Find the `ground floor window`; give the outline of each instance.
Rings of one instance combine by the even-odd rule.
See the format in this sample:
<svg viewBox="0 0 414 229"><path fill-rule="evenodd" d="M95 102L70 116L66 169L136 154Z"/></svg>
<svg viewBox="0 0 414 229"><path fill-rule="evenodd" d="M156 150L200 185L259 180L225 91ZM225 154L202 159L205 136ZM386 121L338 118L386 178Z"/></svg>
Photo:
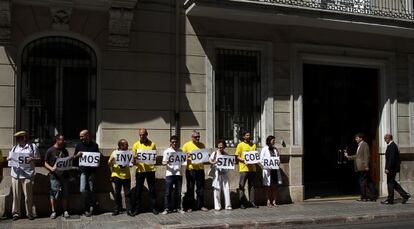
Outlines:
<svg viewBox="0 0 414 229"><path fill-rule="evenodd" d="M53 136L57 133L63 133L67 139L77 141L79 130L88 128L94 130L95 118L96 88L96 56L93 50L89 46L82 42L74 39L63 37L45 37L33 41L26 46L23 51L22 56L20 91L21 106L19 119L20 129L25 129L29 131L33 138L37 140L40 144L49 144Z"/></svg>
<svg viewBox="0 0 414 229"><path fill-rule="evenodd" d="M260 128L261 106L260 81L261 77L260 52L256 51L225 49L216 49L215 90L215 139L223 139L227 141L229 146L233 147L238 143L242 131L250 131L253 135L255 143L259 143Z"/></svg>

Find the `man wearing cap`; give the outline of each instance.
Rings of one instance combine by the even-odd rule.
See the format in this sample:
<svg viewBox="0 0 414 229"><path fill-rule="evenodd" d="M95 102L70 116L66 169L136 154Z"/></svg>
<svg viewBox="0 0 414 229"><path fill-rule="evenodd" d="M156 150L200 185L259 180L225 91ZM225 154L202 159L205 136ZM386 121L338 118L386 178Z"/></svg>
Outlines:
<svg viewBox="0 0 414 229"><path fill-rule="evenodd" d="M12 187L13 199L12 212L14 221L20 218L20 201L22 189L25 196L25 202L26 212L28 219L32 220L34 219L33 210L33 186L35 171L35 160L40 158L39 154L38 149L35 144L29 142L28 137L28 133L25 131L20 131L14 134L16 138L17 145L15 145L9 153L7 160L13 160L16 165L11 167Z"/></svg>

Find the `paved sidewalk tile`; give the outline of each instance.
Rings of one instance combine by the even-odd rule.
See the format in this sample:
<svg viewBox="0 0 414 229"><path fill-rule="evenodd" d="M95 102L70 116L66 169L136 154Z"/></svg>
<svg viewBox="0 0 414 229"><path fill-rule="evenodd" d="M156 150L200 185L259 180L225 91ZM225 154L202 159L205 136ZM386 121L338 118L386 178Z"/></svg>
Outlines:
<svg viewBox="0 0 414 229"><path fill-rule="evenodd" d="M43 228L76 229L101 229L124 228L264 228L275 227L285 225L296 225L319 224L349 222L365 220L373 220L407 218L414 218L414 203L389 205L383 205L378 202L370 202L364 203L348 200L332 201L308 202L298 203L287 205L281 205L275 208L261 207L257 209L250 208L245 210L237 209L230 211L223 210L218 212L213 210L206 212L198 211L184 214L174 213L166 215L154 215L151 213L144 213L134 217L131 217L124 214L113 216L109 213L101 214L88 218L83 216L66 219L60 217L54 220L47 218L41 218L31 221L24 219L16 221L6 220L0 221L0 228L22 229Z"/></svg>

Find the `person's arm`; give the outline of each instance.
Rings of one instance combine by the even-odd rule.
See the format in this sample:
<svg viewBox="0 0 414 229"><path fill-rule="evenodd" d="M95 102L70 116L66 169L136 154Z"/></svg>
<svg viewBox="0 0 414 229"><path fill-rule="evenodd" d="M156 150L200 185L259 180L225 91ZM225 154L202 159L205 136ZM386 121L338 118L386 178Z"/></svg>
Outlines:
<svg viewBox="0 0 414 229"><path fill-rule="evenodd" d="M217 151L214 151L211 155L209 159L209 163L212 164L216 164L217 162L217 158L216 154L217 156Z"/></svg>

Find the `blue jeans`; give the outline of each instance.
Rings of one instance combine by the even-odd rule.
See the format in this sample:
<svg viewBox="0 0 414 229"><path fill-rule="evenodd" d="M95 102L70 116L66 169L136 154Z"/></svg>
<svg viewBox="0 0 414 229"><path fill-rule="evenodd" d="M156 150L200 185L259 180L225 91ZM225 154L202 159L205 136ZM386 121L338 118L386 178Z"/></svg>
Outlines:
<svg viewBox="0 0 414 229"><path fill-rule="evenodd" d="M93 173L82 172L80 178L80 192L83 198L85 206L84 206L86 211L90 211L90 207L94 207L96 203L95 195L94 194L95 174Z"/></svg>
<svg viewBox="0 0 414 229"><path fill-rule="evenodd" d="M181 209L181 198L182 180L182 176L177 175L174 175L170 176L166 176L165 181L165 192L164 209L172 210L177 209ZM175 186L175 198L174 196L175 207L173 207L171 199L171 195L173 190L173 186Z"/></svg>

